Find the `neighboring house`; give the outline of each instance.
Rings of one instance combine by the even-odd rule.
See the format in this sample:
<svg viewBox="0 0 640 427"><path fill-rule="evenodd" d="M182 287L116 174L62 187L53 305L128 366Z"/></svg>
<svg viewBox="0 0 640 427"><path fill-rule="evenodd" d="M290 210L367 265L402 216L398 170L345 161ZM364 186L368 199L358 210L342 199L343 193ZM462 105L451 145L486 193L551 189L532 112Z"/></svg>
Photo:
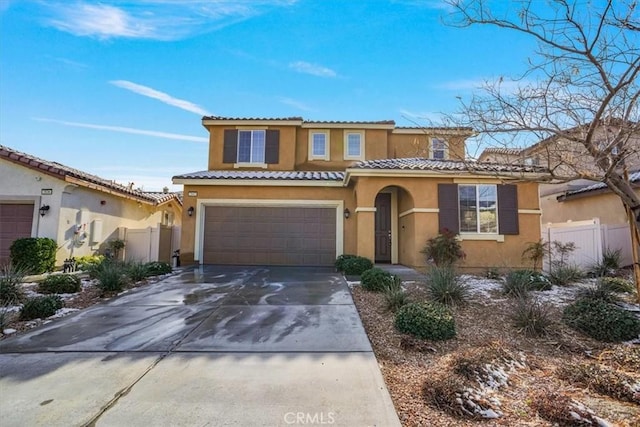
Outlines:
<svg viewBox="0 0 640 427"><path fill-rule="evenodd" d="M58 245L56 264L61 265L66 258L105 252L107 241L118 238L125 240L127 245L122 253L129 258L170 261L173 247L178 248L178 235L182 214L181 198L175 193L145 192L115 183L54 162L44 160L0 145L0 264L8 261L10 244L17 238L28 237L48 237L54 239Z"/></svg>
<svg viewBox="0 0 640 427"><path fill-rule="evenodd" d="M523 163L523 159L521 155L522 150L518 149L502 148L495 148L491 147L483 150L481 154L478 159L478 162L499 163L507 163L511 164L516 163Z"/></svg>
<svg viewBox="0 0 640 427"><path fill-rule="evenodd" d="M542 170L533 166L465 162L465 139L474 133L468 128L398 128L393 121L369 122L313 122L299 118L247 119L241 118L203 117L203 125L210 133L208 169L173 177L174 184L184 184L184 210L181 249L183 261L210 264L332 265L339 254L357 254L382 263L399 263L410 266L424 266L425 261L421 251L428 239L436 236L444 227L459 233L466 256L463 267L474 269L522 265L521 254L528 242L537 241L540 235L538 183L521 181L522 177L536 178ZM429 155L414 158L417 147Z"/></svg>

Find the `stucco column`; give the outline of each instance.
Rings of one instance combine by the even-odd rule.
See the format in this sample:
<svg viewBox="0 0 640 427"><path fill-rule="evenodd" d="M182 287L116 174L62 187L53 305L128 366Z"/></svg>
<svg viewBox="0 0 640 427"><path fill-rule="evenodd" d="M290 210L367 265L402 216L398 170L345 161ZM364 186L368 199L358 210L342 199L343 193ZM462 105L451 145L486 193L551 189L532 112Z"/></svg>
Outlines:
<svg viewBox="0 0 640 427"><path fill-rule="evenodd" d="M357 214L357 255L365 257L374 261L375 257L375 208L369 208L366 210L361 210L357 209L356 216Z"/></svg>

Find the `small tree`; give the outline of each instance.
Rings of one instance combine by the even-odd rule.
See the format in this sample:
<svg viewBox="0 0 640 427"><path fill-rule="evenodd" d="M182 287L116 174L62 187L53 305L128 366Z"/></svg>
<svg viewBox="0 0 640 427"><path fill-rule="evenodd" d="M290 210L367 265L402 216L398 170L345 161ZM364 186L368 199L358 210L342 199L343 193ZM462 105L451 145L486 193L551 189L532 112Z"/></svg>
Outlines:
<svg viewBox="0 0 640 427"><path fill-rule="evenodd" d="M526 249L522 252L522 257L532 262L532 266L533 270L537 270L542 267L542 261L545 255L549 249L549 242L544 242L541 238L538 242L532 242L528 243Z"/></svg>
<svg viewBox="0 0 640 427"><path fill-rule="evenodd" d="M108 247L112 252L113 258L117 260L119 257L120 252L125 246L125 241L120 239L113 239L108 242Z"/></svg>
<svg viewBox="0 0 640 427"><path fill-rule="evenodd" d="M444 228L440 234L434 238L430 238L421 253L425 254L427 263L432 262L437 266L450 266L462 259L465 258L465 254L462 250L460 243L457 239L457 234L446 228Z"/></svg>

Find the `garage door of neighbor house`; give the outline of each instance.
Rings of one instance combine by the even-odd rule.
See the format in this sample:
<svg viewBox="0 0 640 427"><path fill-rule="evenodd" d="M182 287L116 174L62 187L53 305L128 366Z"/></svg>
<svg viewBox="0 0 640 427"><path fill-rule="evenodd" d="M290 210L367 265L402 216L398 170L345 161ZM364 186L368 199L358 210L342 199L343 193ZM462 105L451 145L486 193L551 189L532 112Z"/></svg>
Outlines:
<svg viewBox="0 0 640 427"><path fill-rule="evenodd" d="M208 264L258 265L300 265L317 266L332 265L336 257L336 208L275 207L245 207L211 206L205 208L205 218L203 242L203 263Z"/></svg>
<svg viewBox="0 0 640 427"><path fill-rule="evenodd" d="M9 249L13 241L18 238L31 237L34 204L12 204L4 203L0 205L0 264L8 262L10 253Z"/></svg>

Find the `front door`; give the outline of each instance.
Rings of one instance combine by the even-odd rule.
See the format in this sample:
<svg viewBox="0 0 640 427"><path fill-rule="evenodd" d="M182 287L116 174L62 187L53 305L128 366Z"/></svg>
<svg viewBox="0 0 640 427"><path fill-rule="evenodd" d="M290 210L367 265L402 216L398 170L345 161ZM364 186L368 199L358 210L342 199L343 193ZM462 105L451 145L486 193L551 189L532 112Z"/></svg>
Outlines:
<svg viewBox="0 0 640 427"><path fill-rule="evenodd" d="M391 263L391 193L381 193L377 195L375 202L376 211L375 216L375 261L382 263Z"/></svg>

